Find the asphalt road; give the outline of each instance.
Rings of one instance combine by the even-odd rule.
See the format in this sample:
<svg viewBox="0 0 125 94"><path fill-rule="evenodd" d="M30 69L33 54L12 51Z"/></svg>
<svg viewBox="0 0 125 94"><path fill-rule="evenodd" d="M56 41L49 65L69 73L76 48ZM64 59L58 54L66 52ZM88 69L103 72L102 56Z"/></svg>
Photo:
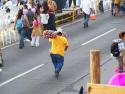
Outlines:
<svg viewBox="0 0 125 94"><path fill-rule="evenodd" d="M3 70L0 74L0 94L58 94L62 94L64 93L60 93L73 84L77 84L75 82L82 78L89 73L89 56L90 50L95 48L100 50L101 52L101 64L107 62L111 59L110 54L110 46L112 39L114 39L118 37L118 32L123 31L124 29L124 25L125 21L124 17L120 16L118 16L114 17L110 15L111 14L107 12L98 16L96 21L91 21L89 25L89 28L85 29L83 27L82 22L82 18L78 21L62 26L63 30L68 33L69 42L70 46L68 50L65 55L65 63L61 73L59 79L57 80L54 75L54 69L49 56L49 51L50 45L47 39L45 39L41 38L40 42L40 46L41 47L37 48L30 47L29 43L26 43L26 47L22 50L18 49L18 45L14 45L3 49L4 61L5 59ZM111 63L111 67L110 65L104 64L105 68L103 71L107 69L109 69L105 75L111 72L112 73L113 72L112 67L113 67ZM102 79L104 83L106 82L105 77L102 78ZM86 84L89 79L87 78L86 77L86 82L83 84Z"/></svg>

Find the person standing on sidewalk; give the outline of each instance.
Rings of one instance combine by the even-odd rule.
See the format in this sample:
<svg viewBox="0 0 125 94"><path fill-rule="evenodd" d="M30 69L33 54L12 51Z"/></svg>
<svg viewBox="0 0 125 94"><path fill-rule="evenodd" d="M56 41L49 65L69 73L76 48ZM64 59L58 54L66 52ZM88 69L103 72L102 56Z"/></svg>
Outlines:
<svg viewBox="0 0 125 94"><path fill-rule="evenodd" d="M92 8L92 2L89 0L83 0L81 3L80 8L81 8L83 12L83 16L84 20L83 19L84 28L87 28L88 26L89 18L91 13L94 13L94 10Z"/></svg>
<svg viewBox="0 0 125 94"><path fill-rule="evenodd" d="M57 78L58 79L59 74L64 64L64 55L65 51L67 51L68 46L69 46L67 38L63 36L63 32L62 34L63 31L60 27L56 32L57 35L56 38L52 38L52 40L50 37L49 41L51 44L50 54L55 70L55 75Z"/></svg>

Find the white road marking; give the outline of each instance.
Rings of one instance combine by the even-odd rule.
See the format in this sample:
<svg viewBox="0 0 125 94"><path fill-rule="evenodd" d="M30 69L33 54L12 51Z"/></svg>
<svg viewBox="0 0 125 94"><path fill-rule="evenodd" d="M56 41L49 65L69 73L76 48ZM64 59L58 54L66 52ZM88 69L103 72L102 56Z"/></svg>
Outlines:
<svg viewBox="0 0 125 94"><path fill-rule="evenodd" d="M2 50L13 46L19 44L17 41L16 43L14 43L12 44L1 48Z"/></svg>
<svg viewBox="0 0 125 94"><path fill-rule="evenodd" d="M116 30L116 28L114 28L110 30L94 38L80 45L82 46L87 45L85 44L91 43L91 42L96 40L103 36L104 36Z"/></svg>
<svg viewBox="0 0 125 94"><path fill-rule="evenodd" d="M27 71L16 76L0 84L0 88L1 87L17 79L27 74L40 68L45 64L41 64Z"/></svg>

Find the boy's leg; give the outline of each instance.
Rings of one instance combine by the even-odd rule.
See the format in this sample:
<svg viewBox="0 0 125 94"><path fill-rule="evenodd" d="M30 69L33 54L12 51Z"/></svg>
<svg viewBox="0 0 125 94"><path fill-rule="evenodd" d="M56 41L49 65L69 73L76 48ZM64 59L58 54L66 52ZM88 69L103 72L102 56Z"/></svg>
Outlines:
<svg viewBox="0 0 125 94"><path fill-rule="evenodd" d="M57 61L55 55L56 54L50 54L51 59L55 69L56 71Z"/></svg>
<svg viewBox="0 0 125 94"><path fill-rule="evenodd" d="M60 72L64 64L64 57L59 55L57 55L57 64L56 71Z"/></svg>

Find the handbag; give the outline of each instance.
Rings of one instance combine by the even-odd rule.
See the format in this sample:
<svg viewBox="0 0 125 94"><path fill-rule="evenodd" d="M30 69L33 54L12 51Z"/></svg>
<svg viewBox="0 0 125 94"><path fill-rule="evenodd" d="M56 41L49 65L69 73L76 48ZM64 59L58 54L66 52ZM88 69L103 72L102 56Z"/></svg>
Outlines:
<svg viewBox="0 0 125 94"><path fill-rule="evenodd" d="M89 19L92 20L96 20L96 15L94 14L90 14L90 15Z"/></svg>

